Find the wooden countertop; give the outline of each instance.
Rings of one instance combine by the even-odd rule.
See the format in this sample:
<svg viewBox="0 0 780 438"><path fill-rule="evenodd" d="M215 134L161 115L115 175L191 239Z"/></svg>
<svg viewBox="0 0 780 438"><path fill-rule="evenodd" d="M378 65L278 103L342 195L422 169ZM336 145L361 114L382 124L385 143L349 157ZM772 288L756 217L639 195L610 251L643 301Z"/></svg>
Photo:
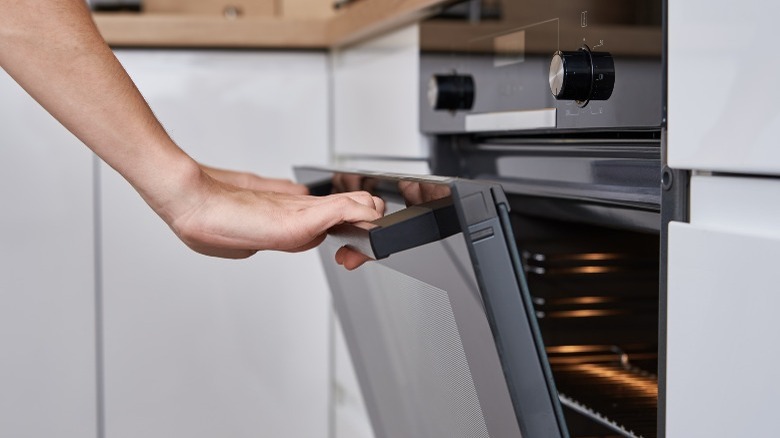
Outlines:
<svg viewBox="0 0 780 438"><path fill-rule="evenodd" d="M446 0L361 0L342 9L330 17L309 19L263 16L228 18L218 15L191 15L167 13L114 13L97 12L92 15L100 31L108 43L114 47L179 47L234 48L325 49L348 45L399 26L410 23L436 11Z"/></svg>

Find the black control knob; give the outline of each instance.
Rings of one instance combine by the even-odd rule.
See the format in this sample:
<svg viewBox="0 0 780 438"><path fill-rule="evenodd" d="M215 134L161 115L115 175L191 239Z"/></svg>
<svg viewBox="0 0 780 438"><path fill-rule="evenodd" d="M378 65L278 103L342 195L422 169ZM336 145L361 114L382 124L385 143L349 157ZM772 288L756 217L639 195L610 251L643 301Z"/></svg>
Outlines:
<svg viewBox="0 0 780 438"><path fill-rule="evenodd" d="M550 88L554 97L559 100L575 100L582 106L586 105L590 100L607 100L611 95L614 87L615 75L614 62L611 54L604 52L591 52L586 46L577 51L559 51L554 54L550 65L549 78Z"/></svg>
<svg viewBox="0 0 780 438"><path fill-rule="evenodd" d="M473 77L469 75L464 75L450 74L448 75L435 75L430 78L428 89L428 99L432 108L436 110L446 110L450 111L465 110L471 109L473 105L475 94L475 87Z"/></svg>

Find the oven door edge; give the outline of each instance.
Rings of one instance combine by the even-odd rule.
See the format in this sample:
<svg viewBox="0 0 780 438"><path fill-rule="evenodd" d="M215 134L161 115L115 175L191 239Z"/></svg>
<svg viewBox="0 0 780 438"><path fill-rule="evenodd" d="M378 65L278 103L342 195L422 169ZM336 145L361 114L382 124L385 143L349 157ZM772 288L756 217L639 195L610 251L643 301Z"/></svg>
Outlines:
<svg viewBox="0 0 780 438"><path fill-rule="evenodd" d="M555 436L568 437L568 432L535 314L519 253L516 246L509 218L509 204L500 185L496 184L486 185L460 180L455 185L457 210L467 236L466 240L495 340L518 418L531 416L538 421L525 421L524 436ZM490 206L483 216L480 212L482 205ZM556 431L551 430L551 424L557 424ZM529 358L529 351L534 351L533 359ZM490 201L482 202L486 197Z"/></svg>

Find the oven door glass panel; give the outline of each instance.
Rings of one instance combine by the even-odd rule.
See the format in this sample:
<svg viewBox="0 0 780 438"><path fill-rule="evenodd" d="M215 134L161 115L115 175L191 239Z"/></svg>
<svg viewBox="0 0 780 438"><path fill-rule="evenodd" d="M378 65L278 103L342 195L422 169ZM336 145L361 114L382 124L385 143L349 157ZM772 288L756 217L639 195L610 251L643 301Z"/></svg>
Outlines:
<svg viewBox="0 0 780 438"><path fill-rule="evenodd" d="M331 241L325 243L322 252L332 289L334 303L343 327L376 435L380 437L479 437L520 436L501 366L470 264L462 233L440 242L419 247L384 261L368 263L354 272L347 271L331 260L340 243Z"/></svg>
<svg viewBox="0 0 780 438"><path fill-rule="evenodd" d="M390 215L412 203L436 201L425 194L437 193L451 196L460 227L460 231L440 240L400 252L382 260L370 262L351 272L336 264L333 256L344 240L329 237L320 248L331 287L335 307L341 321L375 434L379 437L474 437L567 436L560 407L527 292L521 290L522 274L519 270L519 258L508 223L506 202L499 186L447 179L428 181L373 174L360 177L323 174L315 178L310 170L297 169L298 180L309 183L318 178L321 195L337 188L368 189L384 197Z"/></svg>

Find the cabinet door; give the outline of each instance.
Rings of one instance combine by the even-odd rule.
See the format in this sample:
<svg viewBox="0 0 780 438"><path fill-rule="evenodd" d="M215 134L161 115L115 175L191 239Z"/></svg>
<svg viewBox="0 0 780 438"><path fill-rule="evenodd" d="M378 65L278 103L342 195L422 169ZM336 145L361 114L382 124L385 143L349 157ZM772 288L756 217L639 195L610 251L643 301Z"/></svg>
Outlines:
<svg viewBox="0 0 780 438"><path fill-rule="evenodd" d="M667 437L754 437L771 435L775 429L775 415L780 384L776 378L780 352L777 339L780 327L777 311L780 306L780 208L775 201L780 195L780 180L754 178L694 177L691 186L691 224L671 223L669 230L667 393Z"/></svg>
<svg viewBox="0 0 780 438"><path fill-rule="evenodd" d="M299 254L261 253L244 261L222 260L198 255L186 248L113 170L103 166L101 208L103 216L106 400L107 438L325 437L328 429L328 319L329 297L318 257L314 252ZM122 51L117 54L160 119L178 143L197 159L214 166L249 170L271 176L291 176L292 164L327 162L326 65L325 54L258 52Z"/></svg>
<svg viewBox="0 0 780 438"><path fill-rule="evenodd" d="M39 437L86 438L96 436L96 411L93 204L93 158L91 152L49 115L0 69L0 218L0 385L0 436L18 438Z"/></svg>
<svg viewBox="0 0 780 438"><path fill-rule="evenodd" d="M777 146L777 133L780 129L780 88L774 84L774 78L780 66L780 58L769 55L776 50L776 20L780 10L780 3L773 1L686 0L668 2L669 49L668 93L669 165L678 168L747 173L780 174L780 150Z"/></svg>
<svg viewBox="0 0 780 438"><path fill-rule="evenodd" d="M765 436L775 429L775 414L780 386L776 377L780 351L777 340L780 327L776 312L780 305L778 262L780 258L780 238L768 238L708 229L682 224L671 224L669 249L667 415L667 437Z"/></svg>

